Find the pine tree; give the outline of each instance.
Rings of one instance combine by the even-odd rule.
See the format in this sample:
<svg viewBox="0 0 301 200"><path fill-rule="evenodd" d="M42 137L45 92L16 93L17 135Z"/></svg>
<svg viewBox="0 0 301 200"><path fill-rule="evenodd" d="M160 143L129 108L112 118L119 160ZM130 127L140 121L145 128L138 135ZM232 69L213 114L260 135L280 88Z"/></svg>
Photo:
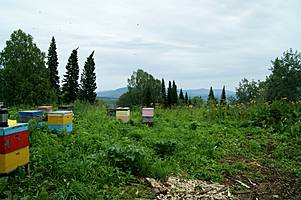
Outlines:
<svg viewBox="0 0 301 200"><path fill-rule="evenodd" d="M89 57L88 57L86 62L85 63L83 71L81 75L80 94L79 96L81 100L86 102L93 103L96 101L96 95L97 97L96 91L95 93L97 87L96 84L96 75L94 71L95 71L95 64L93 56L94 54L94 50Z"/></svg>
<svg viewBox="0 0 301 200"><path fill-rule="evenodd" d="M170 108L172 104L172 90L171 81L169 81L169 84L167 92L167 104Z"/></svg>
<svg viewBox="0 0 301 200"><path fill-rule="evenodd" d="M222 93L221 94L220 105L225 105L226 103L226 97L225 86L223 86Z"/></svg>
<svg viewBox="0 0 301 200"><path fill-rule="evenodd" d="M216 101L216 98L215 100L214 93L212 87L210 87L210 89L207 102L210 103L214 103L215 105Z"/></svg>
<svg viewBox="0 0 301 200"><path fill-rule="evenodd" d="M51 86L55 91L58 98L59 98L60 93L60 89L58 71L58 58L56 50L57 49L56 46L55 38L53 36L48 50L48 57L47 55L48 60L47 63L50 74L50 80Z"/></svg>
<svg viewBox="0 0 301 200"><path fill-rule="evenodd" d="M63 84L62 89L64 102L69 103L70 103L74 102L77 98L79 85L78 84L79 73L79 69L77 53L78 48L73 50L68 60L68 62L66 66L66 73L64 76Z"/></svg>
<svg viewBox="0 0 301 200"><path fill-rule="evenodd" d="M171 104L173 105L177 105L178 101L177 88L176 83L175 85L175 81L174 80L172 84L171 95L171 100L172 98Z"/></svg>
<svg viewBox="0 0 301 200"><path fill-rule="evenodd" d="M180 100L184 101L184 97L183 93L182 88L180 89L179 98Z"/></svg>
<svg viewBox="0 0 301 200"><path fill-rule="evenodd" d="M185 104L188 104L188 100L189 100L187 92L185 94L185 99L184 100Z"/></svg>
<svg viewBox="0 0 301 200"><path fill-rule="evenodd" d="M164 105L165 108L167 105L167 97L165 83L164 79L162 77L161 88L161 104Z"/></svg>

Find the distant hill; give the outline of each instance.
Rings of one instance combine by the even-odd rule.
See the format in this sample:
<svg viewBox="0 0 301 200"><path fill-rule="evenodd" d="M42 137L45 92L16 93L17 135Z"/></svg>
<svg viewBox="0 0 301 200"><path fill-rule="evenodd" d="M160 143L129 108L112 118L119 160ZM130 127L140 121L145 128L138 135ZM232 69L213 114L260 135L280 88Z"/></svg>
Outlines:
<svg viewBox="0 0 301 200"><path fill-rule="evenodd" d="M118 99L120 96L128 91L127 87L124 87L113 90L110 90L97 92L97 96L103 98L114 99ZM189 89L183 90L184 96L186 91L190 97L201 96L206 101L209 93L209 89L206 89L202 88L200 89ZM215 89L214 92L214 94L216 98L220 98L220 97L222 90L223 89ZM226 97L235 96L235 92L234 91L226 90Z"/></svg>
<svg viewBox="0 0 301 200"><path fill-rule="evenodd" d="M114 89L116 90L111 90L101 91L97 92L97 96L100 97L105 98L118 99L120 96L128 91L128 88L126 87L121 87L123 88Z"/></svg>

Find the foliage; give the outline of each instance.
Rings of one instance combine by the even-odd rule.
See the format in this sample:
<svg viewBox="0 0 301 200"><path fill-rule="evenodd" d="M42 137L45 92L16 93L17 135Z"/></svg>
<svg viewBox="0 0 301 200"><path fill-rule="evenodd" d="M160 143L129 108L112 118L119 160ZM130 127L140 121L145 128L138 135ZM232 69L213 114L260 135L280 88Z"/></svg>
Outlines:
<svg viewBox="0 0 301 200"><path fill-rule="evenodd" d="M80 87L79 96L82 101L91 103L95 103L97 94L96 93L97 86L96 85L96 75L94 71L95 71L95 64L93 56L94 54L94 50L89 57L88 57L86 62L85 63L83 71L81 77L81 82Z"/></svg>
<svg viewBox="0 0 301 200"><path fill-rule="evenodd" d="M271 69L272 73L266 80L267 84L266 91L267 99L271 101L277 99L286 98L291 101L301 99L301 54L298 52L293 52L291 48L289 51L284 52L282 57L280 58L277 57L273 62L272 60L272 65Z"/></svg>
<svg viewBox="0 0 301 200"><path fill-rule="evenodd" d="M68 60L68 62L66 66L66 73L64 76L62 89L63 101L67 103L72 103L78 98L78 94L79 84L78 86L79 70L78 59L77 52L78 48L73 50Z"/></svg>
<svg viewBox="0 0 301 200"><path fill-rule="evenodd" d="M172 84L171 93L171 105L172 105L174 106L178 104L178 97L177 90L177 86L174 80L173 80Z"/></svg>
<svg viewBox="0 0 301 200"><path fill-rule="evenodd" d="M188 99L189 101L188 94L186 91L184 100L185 104L188 104Z"/></svg>
<svg viewBox="0 0 301 200"><path fill-rule="evenodd" d="M238 88L236 88L236 95L238 99L238 102L243 103L248 103L252 100L257 99L260 93L260 83L259 81L257 82L253 80L252 81L248 81L245 77L244 79L242 79L240 83Z"/></svg>
<svg viewBox="0 0 301 200"><path fill-rule="evenodd" d="M172 98L172 90L171 81L169 81L167 92L167 103L170 108L171 106L173 101Z"/></svg>
<svg viewBox="0 0 301 200"><path fill-rule="evenodd" d="M48 52L47 59L48 57L47 64L48 68L50 73L49 74L51 87L55 90L57 97L61 96L60 95L60 89L58 71L58 64L59 64L58 60L58 56L56 50L57 49L56 46L55 38L53 36L49 47Z"/></svg>
<svg viewBox="0 0 301 200"><path fill-rule="evenodd" d="M164 79L162 77L161 86L161 104L165 107L167 107L167 97L165 83Z"/></svg>
<svg viewBox="0 0 301 200"><path fill-rule="evenodd" d="M35 105L49 103L55 101L55 95L54 91L51 87L49 79L49 71L46 67L44 59L45 59L45 55L36 45L33 41L33 37L31 35L27 34L21 30L17 30L12 33L4 48L0 54L0 67L1 65L0 74L0 99L6 102L7 105L15 105L24 104Z"/></svg>
<svg viewBox="0 0 301 200"><path fill-rule="evenodd" d="M119 105L124 105L128 106L137 105L148 105L151 103L155 103L160 102L161 97L160 92L161 94L161 81L157 79L155 79L152 75L145 72L141 69L139 69L135 72L134 72L128 80L128 92L122 95L119 99L117 103Z"/></svg>

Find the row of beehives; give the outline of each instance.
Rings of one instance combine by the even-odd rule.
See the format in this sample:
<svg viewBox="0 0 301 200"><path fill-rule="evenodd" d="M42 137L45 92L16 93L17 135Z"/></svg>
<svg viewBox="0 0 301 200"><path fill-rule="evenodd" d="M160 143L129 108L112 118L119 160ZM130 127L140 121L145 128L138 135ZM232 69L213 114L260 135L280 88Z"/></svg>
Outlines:
<svg viewBox="0 0 301 200"><path fill-rule="evenodd" d="M8 110L1 105L0 106L0 174L7 173L13 171L20 166L27 165L28 167L29 159L29 153L28 122L31 120L36 120L39 124L43 123L42 120L43 116L43 112L47 112L48 125L48 129L56 131L57 133L61 133L64 128L67 132L71 132L72 128L73 112L69 110L52 111L52 106L46 106L38 107L39 110L19 111L19 124L14 120L8 120Z"/></svg>
<svg viewBox="0 0 301 200"><path fill-rule="evenodd" d="M122 121L123 123L127 123L130 119L131 115L130 110L130 108L126 107L119 107L116 109L108 109L107 112L109 116L117 117L116 118L116 119ZM154 108L142 108L142 122L147 125L153 125L154 119Z"/></svg>

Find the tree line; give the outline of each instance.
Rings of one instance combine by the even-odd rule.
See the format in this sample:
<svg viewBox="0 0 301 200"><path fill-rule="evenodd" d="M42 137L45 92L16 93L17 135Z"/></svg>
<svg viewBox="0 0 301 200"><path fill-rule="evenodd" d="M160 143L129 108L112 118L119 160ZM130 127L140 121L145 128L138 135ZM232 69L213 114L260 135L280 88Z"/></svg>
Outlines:
<svg viewBox="0 0 301 200"><path fill-rule="evenodd" d="M190 98L187 92L185 92L185 96L181 87L178 94L178 88L175 80L171 81L168 81L168 86L166 89L165 81L163 77L161 81L155 78L150 74L146 72L141 69L136 70L128 80L128 91L122 95L120 97L117 102L117 106L155 106L155 104L159 104L165 108L170 108L176 106L195 105L199 105L204 103L202 97L196 97ZM210 104L218 104L218 100L215 98L214 93L211 86L209 93L207 101ZM227 100L226 99L226 94L225 87L224 85L222 92L220 100L220 105L225 105Z"/></svg>
<svg viewBox="0 0 301 200"><path fill-rule="evenodd" d="M81 76L80 83L78 83L79 75L78 55L77 54L78 48L73 50L68 60L66 67L66 73L62 81L62 88L60 85L60 80L58 72L58 58L55 38L52 37L48 51L46 63L46 54L40 50L34 42L32 36L20 30L16 30L11 35L4 48L0 53L0 100L5 102L8 105L18 105L22 104L31 105L38 105L50 103L72 103L78 99L85 102L95 103L96 97L96 76L95 72L94 51L89 55L85 63Z"/></svg>
<svg viewBox="0 0 301 200"><path fill-rule="evenodd" d="M301 55L298 51L294 51L291 49L284 52L280 59L278 56L275 60L271 61L272 65L270 69L272 73L263 81L257 81L253 80L249 81L247 78L242 79L239 85L236 89L237 102L247 104L253 101L270 102L277 100L284 99L288 101L296 101L301 99Z"/></svg>

